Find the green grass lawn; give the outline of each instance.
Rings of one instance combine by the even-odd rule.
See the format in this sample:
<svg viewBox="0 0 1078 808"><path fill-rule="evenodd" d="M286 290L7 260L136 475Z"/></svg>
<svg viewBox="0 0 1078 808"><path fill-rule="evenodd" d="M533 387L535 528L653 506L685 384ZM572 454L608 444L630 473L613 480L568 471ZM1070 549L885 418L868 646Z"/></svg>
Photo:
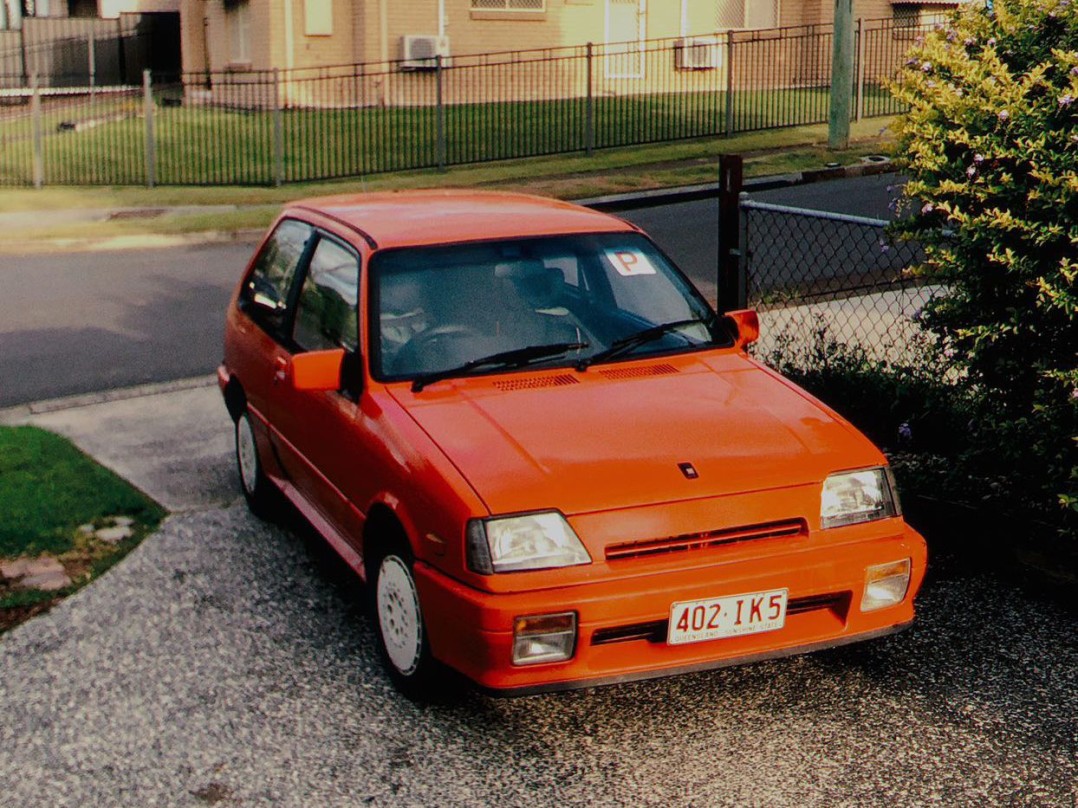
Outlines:
<svg viewBox="0 0 1078 808"><path fill-rule="evenodd" d="M92 580L134 548L144 536L158 525L166 511L146 496L78 450L66 439L33 427L0 427L0 560L49 556L58 559L73 582L69 587L53 592L18 587L16 582L0 578L0 632ZM81 525L103 526L112 517L130 517L132 536L112 545L78 530Z"/></svg>
<svg viewBox="0 0 1078 808"><path fill-rule="evenodd" d="M160 185L273 185L279 172L284 182L376 175L392 172L584 151L588 145L587 106L584 98L445 106L440 122L438 109L428 106L345 109L291 109L281 113L279 169L274 112L263 110L231 110L218 107L180 106L158 107L154 114L156 175ZM821 123L828 118L828 92L825 87L736 92L728 108L724 91L598 97L594 99L591 146L605 149ZM130 99L104 98L92 105L50 110L45 116L44 167L46 184L140 185L146 181L145 122ZM32 179L32 145L25 118L0 124L0 184L28 184ZM81 124L79 131L58 128L61 121ZM869 87L868 94L878 102L883 91ZM445 134L439 146L438 128Z"/></svg>

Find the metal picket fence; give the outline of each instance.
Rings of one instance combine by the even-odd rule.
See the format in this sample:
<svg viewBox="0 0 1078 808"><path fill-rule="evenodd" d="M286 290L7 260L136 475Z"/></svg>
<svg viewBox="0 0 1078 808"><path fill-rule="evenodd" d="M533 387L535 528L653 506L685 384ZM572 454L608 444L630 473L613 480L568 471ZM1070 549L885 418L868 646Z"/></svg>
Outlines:
<svg viewBox="0 0 1078 808"><path fill-rule="evenodd" d="M677 39L440 57L416 63L394 62L309 69L128 75L107 86L88 71L84 85L57 87L54 79L0 92L0 185L86 184L269 185L595 150L820 123L828 118L832 35L830 26L804 26L763 31L737 31L689 41ZM889 20L859 23L857 37L858 63L853 116L890 114L898 109L883 85L899 66L917 28L899 28Z"/></svg>
<svg viewBox="0 0 1078 808"><path fill-rule="evenodd" d="M885 230L888 221L765 203L743 199L741 205L747 304L759 312L763 331L755 353L767 361L804 367L835 346L852 347L868 358L906 364L925 362L927 339L918 322L920 309L939 291L939 287L925 284L908 270L924 258L919 244L892 239Z"/></svg>

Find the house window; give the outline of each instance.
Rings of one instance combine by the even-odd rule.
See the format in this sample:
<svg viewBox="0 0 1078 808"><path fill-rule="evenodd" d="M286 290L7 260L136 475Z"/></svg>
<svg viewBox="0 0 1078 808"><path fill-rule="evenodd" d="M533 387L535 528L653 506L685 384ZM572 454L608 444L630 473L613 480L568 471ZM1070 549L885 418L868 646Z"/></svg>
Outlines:
<svg viewBox="0 0 1078 808"><path fill-rule="evenodd" d="M250 63L251 59L250 50L250 15L249 0L233 0L225 4L226 27L228 31L230 47L229 60L233 63Z"/></svg>
<svg viewBox="0 0 1078 808"><path fill-rule="evenodd" d="M332 0L305 0L305 35L310 36L331 36L333 32L333 7Z"/></svg>
<svg viewBox="0 0 1078 808"><path fill-rule="evenodd" d="M717 0L713 6L714 10L715 28L719 30L740 29L762 29L778 27L778 0Z"/></svg>
<svg viewBox="0 0 1078 808"><path fill-rule="evenodd" d="M499 11L522 12L545 12L546 0L471 0L470 7L472 11Z"/></svg>

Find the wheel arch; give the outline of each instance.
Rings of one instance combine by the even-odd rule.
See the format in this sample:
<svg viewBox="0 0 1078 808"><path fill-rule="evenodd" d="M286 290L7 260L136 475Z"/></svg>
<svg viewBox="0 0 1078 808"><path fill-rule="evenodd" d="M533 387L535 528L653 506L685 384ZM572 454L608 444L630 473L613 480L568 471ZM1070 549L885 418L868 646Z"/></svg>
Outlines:
<svg viewBox="0 0 1078 808"><path fill-rule="evenodd" d="M363 529L362 542L362 555L365 574L368 581L373 580L373 566L385 548L398 544L410 554L411 559L415 559L415 548L403 523L396 512L388 505L383 502L378 502L369 509Z"/></svg>
<svg viewBox="0 0 1078 808"><path fill-rule="evenodd" d="M237 421L247 408L247 401L245 392L237 377L233 375L229 379L224 388L223 395L226 407L233 421Z"/></svg>

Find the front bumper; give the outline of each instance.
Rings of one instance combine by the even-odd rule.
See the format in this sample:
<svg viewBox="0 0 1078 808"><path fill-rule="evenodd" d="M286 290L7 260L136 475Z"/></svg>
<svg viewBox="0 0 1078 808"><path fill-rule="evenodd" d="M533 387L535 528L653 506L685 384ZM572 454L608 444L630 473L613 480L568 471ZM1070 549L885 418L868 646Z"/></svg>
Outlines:
<svg viewBox="0 0 1078 808"><path fill-rule="evenodd" d="M802 544L789 552L727 559L722 553L713 554L703 563L648 574L629 567L621 577L563 587L497 595L473 589L420 562L415 571L432 650L436 657L475 681L481 688L502 694L521 694L590 686L695 671L807 652L889 634L907 626L914 618L913 600L923 579L928 554L922 537L896 518L883 536L878 525L842 528L843 541ZM780 630L674 646L666 644L667 623L673 602L780 589L789 589L786 622ZM527 666L512 665L513 621L516 616L571 611L579 615L575 654L568 661ZM897 605L866 613L860 611L866 567L910 557L913 567L906 597Z"/></svg>

